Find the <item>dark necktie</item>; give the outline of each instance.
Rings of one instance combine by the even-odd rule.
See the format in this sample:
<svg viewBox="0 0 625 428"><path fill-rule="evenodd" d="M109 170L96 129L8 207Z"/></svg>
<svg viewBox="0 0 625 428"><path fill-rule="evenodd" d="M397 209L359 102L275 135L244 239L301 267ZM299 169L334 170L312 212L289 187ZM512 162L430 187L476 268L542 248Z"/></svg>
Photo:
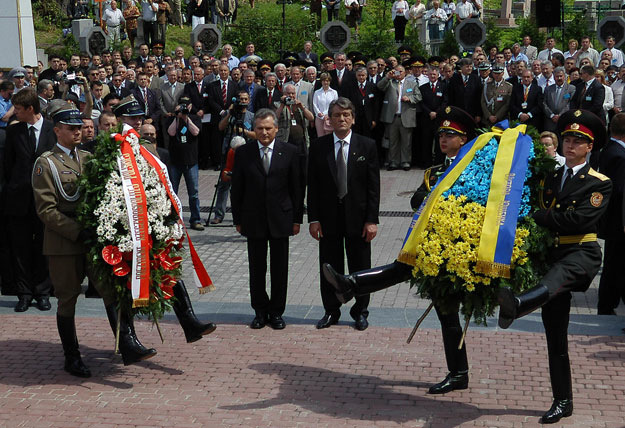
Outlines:
<svg viewBox="0 0 625 428"><path fill-rule="evenodd" d="M365 97L365 91L364 84L360 84L360 92L363 97Z"/></svg>
<svg viewBox="0 0 625 428"><path fill-rule="evenodd" d="M448 157L446 157L444 162L444 166L447 167L449 167L451 165L452 161L452 159Z"/></svg>
<svg viewBox="0 0 625 428"><path fill-rule="evenodd" d="M75 161L76 159L76 153L75 149L71 149L70 153L69 155L71 159Z"/></svg>
<svg viewBox="0 0 625 428"><path fill-rule="evenodd" d="M571 168L567 168L566 171L566 176L562 185L562 186L561 190L565 188L567 184L572 179L573 175L573 169Z"/></svg>
<svg viewBox="0 0 625 428"><path fill-rule="evenodd" d="M34 126L30 126L29 129L29 141L34 151L38 150L37 149L37 140Z"/></svg>
<svg viewBox="0 0 625 428"><path fill-rule="evenodd" d="M337 173L337 197L340 199L344 198L347 193L347 165L343 150L346 143L344 140L339 140L340 147L336 157Z"/></svg>
<svg viewBox="0 0 625 428"><path fill-rule="evenodd" d="M268 102L269 106L271 106L272 102L272 96L273 90L271 90L269 91Z"/></svg>
<svg viewBox="0 0 625 428"><path fill-rule="evenodd" d="M222 97L224 108L227 104L227 84L228 83L224 82L222 84Z"/></svg>

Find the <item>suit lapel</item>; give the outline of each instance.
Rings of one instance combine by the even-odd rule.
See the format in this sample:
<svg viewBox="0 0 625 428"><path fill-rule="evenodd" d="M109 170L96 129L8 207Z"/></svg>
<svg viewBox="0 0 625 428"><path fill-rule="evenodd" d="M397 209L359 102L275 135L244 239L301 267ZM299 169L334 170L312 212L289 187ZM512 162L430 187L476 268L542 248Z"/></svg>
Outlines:
<svg viewBox="0 0 625 428"><path fill-rule="evenodd" d="M359 141L355 134L352 131L351 140L349 146L347 165L347 180L349 184L349 182L353 173L355 169L355 165L358 153L360 148Z"/></svg>
<svg viewBox="0 0 625 428"><path fill-rule="evenodd" d="M334 141L333 134L329 134L328 139L327 148L327 152L326 156L329 168L335 184L336 185L338 184L337 177L337 172L335 152Z"/></svg>
<svg viewBox="0 0 625 428"><path fill-rule="evenodd" d="M578 171L565 185L561 190L558 195L559 199L569 194L577 188L578 188L580 184L579 181L583 179L581 178L586 176L588 171L590 167L587 163L583 168ZM559 172L558 177L561 184L562 177L563 172L564 174L565 167L563 167Z"/></svg>

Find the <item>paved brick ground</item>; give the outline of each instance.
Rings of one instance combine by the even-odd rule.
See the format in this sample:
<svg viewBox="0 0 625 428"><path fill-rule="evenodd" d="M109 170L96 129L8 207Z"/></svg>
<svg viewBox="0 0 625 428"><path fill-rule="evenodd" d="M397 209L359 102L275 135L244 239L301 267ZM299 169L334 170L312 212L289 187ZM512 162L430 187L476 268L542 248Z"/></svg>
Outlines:
<svg viewBox="0 0 625 428"><path fill-rule="evenodd" d="M372 327L364 334L344 325L319 332L310 326L289 326L281 332L268 329L252 331L242 325L222 324L214 334L194 344L186 344L177 325L162 323L166 343L160 344L156 330L144 322L138 323L137 330L144 343L156 347L159 353L154 359L124 368L119 357L111 355L112 335L103 319L82 318L78 332L84 358L95 376L87 380L74 378L61 371L62 355L51 316L30 316L15 324L15 317L3 315L0 320L5 327L0 348L0 425L8 427L200 427L225 426L289 427L382 426L441 427L472 426L505 427L533 427L551 402L550 392L545 381L547 367L545 343L541 335L524 333L471 332L468 338L471 372L470 389L441 396L426 395L426 388L445 374L438 331L420 330L412 344L406 346L407 329ZM579 427L616 427L624 425L625 405L625 338L576 336L571 339L571 355L574 377L575 417L565 419L563 425Z"/></svg>
<svg viewBox="0 0 625 428"><path fill-rule="evenodd" d="M159 355L149 361L126 367L112 353L113 341L100 300L81 298L78 303L78 335L83 356L95 376L87 380L73 378L62 371L63 356L54 321L54 310L43 313L33 309L23 314L14 314L15 297L0 296L0 427L178 427L359 427L382 426L440 427L473 426L500 427L534 427L551 402L547 371L546 346L538 313L513 323L514 330L499 331L491 319L488 328L470 327L467 340L471 369L470 389L441 396L427 396L427 387L447 374L436 316L430 315L410 345L404 344L412 325L429 303L412 295L407 285L393 287L372 296L370 327L365 333L352 329L346 312L339 326L318 332L313 325L323 312L319 295L317 244L307 235L307 226L291 242L289 297L285 317L288 324L285 331L251 330L245 325L251 320L245 241L229 226L190 233L218 289L202 296L187 282L198 315L218 322L217 332L194 344L188 344L171 316L161 323L166 343L161 344L156 329L149 322L137 322L137 332L144 344L158 348ZM574 382L575 416L563 420L562 426L587 427L625 427L625 337L620 329L625 325L624 317L595 316L597 278L588 293L575 293L572 310L570 345ZM391 262L399 251L408 221L410 196L422 178L421 170L382 172L381 224L373 248L373 265ZM202 206L209 206L217 173L202 171L200 175Z"/></svg>

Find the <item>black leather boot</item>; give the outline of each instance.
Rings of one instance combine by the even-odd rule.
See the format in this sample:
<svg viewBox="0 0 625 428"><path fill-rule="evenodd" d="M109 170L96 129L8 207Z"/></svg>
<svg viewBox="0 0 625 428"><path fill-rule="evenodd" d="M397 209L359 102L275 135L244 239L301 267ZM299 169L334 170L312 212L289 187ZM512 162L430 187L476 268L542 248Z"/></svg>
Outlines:
<svg viewBox="0 0 625 428"><path fill-rule="evenodd" d="M194 313L190 299L183 281L181 280L173 287L175 299L173 303L173 309L184 332L187 342L190 343L200 340L202 336L210 334L216 329L216 325L211 322L207 323L203 323L198 320Z"/></svg>
<svg viewBox="0 0 625 428"><path fill-rule="evenodd" d="M542 306L549 300L549 291L547 287L539 284L538 286L534 287L518 296L515 296L509 288L501 288L498 293L498 302L500 306L498 324L500 328L507 329L514 320L530 313Z"/></svg>
<svg viewBox="0 0 625 428"><path fill-rule="evenodd" d="M429 394L443 394L455 390L462 390L468 388L468 383L469 379L468 375L468 371L464 371L466 372L449 373L443 381L430 387L428 391Z"/></svg>
<svg viewBox="0 0 625 428"><path fill-rule="evenodd" d="M390 264L361 271L348 275L341 275L334 270L331 265L325 263L322 268L325 279L334 287L336 296L341 303L347 303L352 297L369 294L409 280L412 276L413 267L396 261Z"/></svg>
<svg viewBox="0 0 625 428"><path fill-rule="evenodd" d="M156 350L152 348L146 348L139 340L136 336L134 328L133 320L131 316L122 311L120 322L119 349L124 365L128 365L151 358L157 354ZM117 330L118 310L116 304L111 304L105 307L114 336Z"/></svg>
<svg viewBox="0 0 625 428"><path fill-rule="evenodd" d="M542 423L549 424L558 422L561 418L571 416L573 411L572 392L572 384L569 355L566 353L564 354L549 356L549 364L550 378L553 391L554 400L552 406L541 418Z"/></svg>
<svg viewBox="0 0 625 428"><path fill-rule="evenodd" d="M87 378L91 376L91 372L82 361L80 354L76 333L74 317L64 317L57 314L57 326L65 355L64 370L70 374L78 377Z"/></svg>

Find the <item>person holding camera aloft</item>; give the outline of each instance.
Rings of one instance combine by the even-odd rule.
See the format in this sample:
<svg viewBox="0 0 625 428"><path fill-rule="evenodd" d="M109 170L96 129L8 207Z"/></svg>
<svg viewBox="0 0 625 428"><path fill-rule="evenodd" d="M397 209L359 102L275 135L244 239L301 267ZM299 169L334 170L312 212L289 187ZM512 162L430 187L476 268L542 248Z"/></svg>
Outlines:
<svg viewBox="0 0 625 428"><path fill-rule="evenodd" d="M246 90L240 90L236 101L230 105L226 114L217 125L220 132L225 132L222 151L226 156L226 162L221 174L220 179L216 186L217 198L215 205L214 217L209 223L214 225L222 222L225 215L227 201L231 185L231 177L234 165L234 152L236 148L248 141L257 137L252 129L253 125L254 114L247 109L250 101L250 97Z"/></svg>
<svg viewBox="0 0 625 428"><path fill-rule="evenodd" d="M307 148L309 141L307 126L307 121L312 122L315 118L313 113L307 109L301 101L297 99L297 90L294 84L286 84L283 88L283 94L280 101L280 105L276 111L278 118L278 139L293 145L297 148L299 157L299 173L302 195L304 195L306 179L307 153Z"/></svg>
<svg viewBox="0 0 625 428"><path fill-rule="evenodd" d="M198 136L201 125L201 119L196 115L191 113L191 103L189 97L182 95L176 108L174 118L167 130L170 137L169 144L170 160L168 171L174 191L177 195L181 177L184 176L188 194L191 213L190 224L193 230L204 230L200 216L200 207L198 185Z"/></svg>

